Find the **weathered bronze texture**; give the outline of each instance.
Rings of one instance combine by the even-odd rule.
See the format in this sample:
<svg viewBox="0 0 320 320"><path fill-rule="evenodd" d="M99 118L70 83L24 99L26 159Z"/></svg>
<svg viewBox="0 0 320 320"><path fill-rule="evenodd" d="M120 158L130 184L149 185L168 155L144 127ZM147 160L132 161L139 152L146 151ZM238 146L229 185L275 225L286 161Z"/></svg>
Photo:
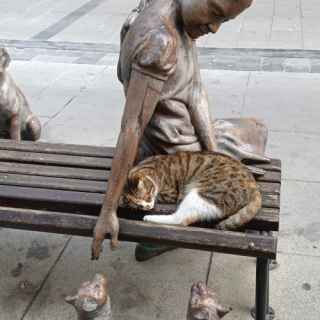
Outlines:
<svg viewBox="0 0 320 320"><path fill-rule="evenodd" d="M76 295L72 296L67 296L65 299L66 302L70 304L76 309L78 320L112 320L112 316L110 298L108 294L107 280L105 276L100 274L96 274L92 281L88 281L83 283L79 289Z"/></svg>
<svg viewBox="0 0 320 320"><path fill-rule="evenodd" d="M187 320L195 320L199 319L206 320L217 320L221 319L233 309L222 306L217 300L216 294L213 291L209 290L205 284L201 282L193 285L191 289L191 294L189 302L188 310L187 315Z"/></svg>
<svg viewBox="0 0 320 320"><path fill-rule="evenodd" d="M126 104L116 150L114 157L109 185L98 222L95 228L92 249L92 259L98 259L101 251L101 245L106 233L110 233L112 238L111 244L114 249L118 244L119 223L116 213L120 196L129 170L134 163L149 155L173 153L179 150L191 151L208 150L217 150L226 152L243 161L265 161L264 152L267 133L264 126L255 120L241 120L217 122L212 126L209 112L207 95L201 81L195 42L197 38L210 32L216 32L222 23L237 16L251 4L252 0L150 0L141 2L125 23L121 33L121 48L118 66L118 78L122 82L126 98Z"/></svg>
<svg viewBox="0 0 320 320"><path fill-rule="evenodd" d="M37 140L40 138L41 130L41 125L39 120L31 111L26 98L18 86L14 82L7 69L10 63L10 57L6 49L0 47L0 138L9 138L18 141L22 139L27 140Z"/></svg>

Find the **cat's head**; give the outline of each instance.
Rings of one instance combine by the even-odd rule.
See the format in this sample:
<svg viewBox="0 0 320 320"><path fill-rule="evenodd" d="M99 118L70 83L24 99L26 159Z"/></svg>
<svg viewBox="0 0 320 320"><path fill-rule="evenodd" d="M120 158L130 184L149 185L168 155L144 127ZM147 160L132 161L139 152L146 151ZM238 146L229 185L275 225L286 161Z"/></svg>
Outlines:
<svg viewBox="0 0 320 320"><path fill-rule="evenodd" d="M150 210L154 208L155 203L157 195L158 188L153 178L145 172L141 171L142 172L138 172L130 173L128 179L124 194L123 201L131 207L142 210Z"/></svg>

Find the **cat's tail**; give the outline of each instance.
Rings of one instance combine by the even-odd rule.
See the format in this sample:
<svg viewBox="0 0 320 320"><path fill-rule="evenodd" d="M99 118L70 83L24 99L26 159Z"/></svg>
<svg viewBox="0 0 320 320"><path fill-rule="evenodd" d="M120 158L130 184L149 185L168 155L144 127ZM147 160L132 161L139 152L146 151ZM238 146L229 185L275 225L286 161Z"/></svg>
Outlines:
<svg viewBox="0 0 320 320"><path fill-rule="evenodd" d="M251 195L250 200L247 206L244 207L235 214L224 220L217 225L217 229L224 230L233 230L238 228L249 222L249 221L253 219L261 208L262 204L262 197L260 192L258 189L254 189Z"/></svg>

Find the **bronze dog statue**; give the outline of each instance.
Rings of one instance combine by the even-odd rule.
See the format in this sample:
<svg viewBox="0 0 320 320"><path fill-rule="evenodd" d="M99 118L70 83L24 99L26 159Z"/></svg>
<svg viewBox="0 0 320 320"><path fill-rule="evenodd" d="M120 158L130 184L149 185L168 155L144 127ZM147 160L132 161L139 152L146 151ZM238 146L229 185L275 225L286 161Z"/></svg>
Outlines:
<svg viewBox="0 0 320 320"><path fill-rule="evenodd" d="M24 140L30 140L35 141L40 138L41 130L41 124L38 118L32 113L26 98L23 93L14 81L7 70L11 60L6 48L0 48L0 138L9 138L17 141Z"/></svg>

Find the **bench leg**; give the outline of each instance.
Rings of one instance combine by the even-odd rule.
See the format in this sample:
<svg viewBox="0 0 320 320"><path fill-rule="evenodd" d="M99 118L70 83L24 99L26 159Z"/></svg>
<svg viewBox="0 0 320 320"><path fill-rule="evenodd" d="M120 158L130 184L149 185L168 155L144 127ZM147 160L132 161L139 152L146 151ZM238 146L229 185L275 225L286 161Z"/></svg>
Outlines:
<svg viewBox="0 0 320 320"><path fill-rule="evenodd" d="M253 317L257 320L269 320L274 319L275 315L273 309L269 305L269 270L270 260L265 258L257 258L256 269L256 306L251 312Z"/></svg>

